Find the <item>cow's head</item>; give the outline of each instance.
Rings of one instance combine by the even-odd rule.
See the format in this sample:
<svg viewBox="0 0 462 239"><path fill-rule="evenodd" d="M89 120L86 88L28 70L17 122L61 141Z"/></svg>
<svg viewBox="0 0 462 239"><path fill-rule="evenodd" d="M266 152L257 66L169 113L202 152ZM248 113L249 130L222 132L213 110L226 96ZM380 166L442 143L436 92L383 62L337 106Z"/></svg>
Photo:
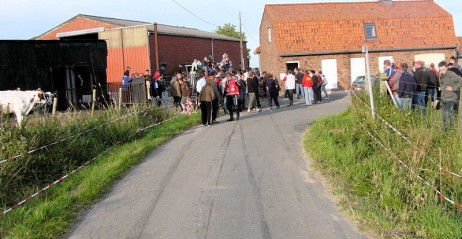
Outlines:
<svg viewBox="0 0 462 239"><path fill-rule="evenodd" d="M46 104L46 100L44 99L44 95L43 91L39 88L35 93L28 98L28 102L26 104L23 112L25 116L26 115L30 113L30 111L31 111L39 109L45 104Z"/></svg>

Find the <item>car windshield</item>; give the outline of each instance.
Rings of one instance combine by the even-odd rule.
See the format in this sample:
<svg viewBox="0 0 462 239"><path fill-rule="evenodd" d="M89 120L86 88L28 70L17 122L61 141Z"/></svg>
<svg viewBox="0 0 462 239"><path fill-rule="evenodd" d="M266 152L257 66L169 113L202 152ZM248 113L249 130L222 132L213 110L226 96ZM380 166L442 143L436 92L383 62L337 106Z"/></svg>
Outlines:
<svg viewBox="0 0 462 239"><path fill-rule="evenodd" d="M365 77L363 76L358 76L353 83L358 84L364 84L365 82Z"/></svg>

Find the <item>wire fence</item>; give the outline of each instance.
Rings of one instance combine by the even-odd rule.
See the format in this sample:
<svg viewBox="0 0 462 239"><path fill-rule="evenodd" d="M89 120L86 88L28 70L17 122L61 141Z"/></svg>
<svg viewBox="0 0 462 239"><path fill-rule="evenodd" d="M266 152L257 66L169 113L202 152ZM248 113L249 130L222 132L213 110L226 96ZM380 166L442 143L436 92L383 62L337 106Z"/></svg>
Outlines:
<svg viewBox="0 0 462 239"><path fill-rule="evenodd" d="M4 158L4 159L0 161L0 165L6 163L6 162L15 160L26 155L34 153L41 150L48 149L49 147L57 145L57 144L65 142L73 138L75 138L95 130L117 122L130 116L141 113L149 111L155 109L153 108L142 109L144 110L135 111L130 113L109 121L107 122L92 128L83 131L73 135L64 138L49 144L33 149L27 151L13 156L8 156Z"/></svg>
<svg viewBox="0 0 462 239"><path fill-rule="evenodd" d="M462 207L460 203L457 203L455 199L452 199L447 195L443 193L442 182L441 176L434 181L440 180L440 189L433 185L427 180L425 180L423 174L418 172L429 171L434 171L430 170L421 169L417 170L407 164L394 152L388 147L384 145L386 144L375 135L377 132L373 130L369 130L362 122L358 122L363 130L381 147L393 158L399 162L402 166L404 168L410 172L423 182L426 186L431 188L441 199L446 201L458 209L462 210ZM414 142L401 130L379 113L375 112L377 119L390 130L405 142L416 152L420 152L423 150L418 147L416 143ZM442 162L437 162L432 158L428 156L424 155L423 157L429 161L433 166L437 167L436 172L440 175L447 174L459 179L462 179L462 175L459 174L447 168L443 167ZM354 101L359 102L359 105L354 104L355 109L361 108L371 110L371 108L357 93L352 91L353 99ZM378 125L375 121L370 124ZM385 134L381 130L380 134ZM457 192L453 196L458 196ZM389 136L381 136L386 138ZM449 185L453 187L455 185Z"/></svg>
<svg viewBox="0 0 462 239"><path fill-rule="evenodd" d="M168 119L160 122L154 123L145 127L139 128L132 134L117 142L96 156L89 160L84 163L67 174L54 181L36 192L25 198L18 203L0 212L0 217L2 217L13 210L23 205L28 201L47 190L63 181L70 176L74 174L82 169L86 166L93 162L98 158L108 153L112 149L121 144L132 138L136 135L149 129L154 127L165 123L174 119L179 116L175 116Z"/></svg>

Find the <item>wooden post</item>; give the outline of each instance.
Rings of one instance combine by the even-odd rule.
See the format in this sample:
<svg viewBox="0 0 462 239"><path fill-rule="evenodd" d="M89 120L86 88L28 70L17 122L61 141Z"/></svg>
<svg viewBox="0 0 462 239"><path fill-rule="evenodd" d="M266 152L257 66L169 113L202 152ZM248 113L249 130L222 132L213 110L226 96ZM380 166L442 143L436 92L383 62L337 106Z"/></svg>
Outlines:
<svg viewBox="0 0 462 239"><path fill-rule="evenodd" d="M122 88L119 88L119 100L118 104L119 102L118 106L119 110L121 109L122 101Z"/></svg>
<svg viewBox="0 0 462 239"><path fill-rule="evenodd" d="M92 117L95 109L96 99L96 89L93 89L92 99L91 112Z"/></svg>
<svg viewBox="0 0 462 239"><path fill-rule="evenodd" d="M52 114L54 115L56 114L58 101L57 94L56 95L53 99Z"/></svg>
<svg viewBox="0 0 462 239"><path fill-rule="evenodd" d="M460 102L461 102L459 98L459 102L457 116L457 124L458 122L457 128L459 132L462 132L462 106ZM462 90L462 86L461 89L459 90ZM442 105L442 102L441 103Z"/></svg>

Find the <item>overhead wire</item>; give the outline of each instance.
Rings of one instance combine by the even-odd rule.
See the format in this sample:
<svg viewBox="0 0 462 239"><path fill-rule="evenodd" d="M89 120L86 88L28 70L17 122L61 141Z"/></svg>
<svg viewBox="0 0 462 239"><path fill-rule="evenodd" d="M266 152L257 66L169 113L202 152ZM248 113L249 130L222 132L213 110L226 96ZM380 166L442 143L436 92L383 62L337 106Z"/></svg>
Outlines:
<svg viewBox="0 0 462 239"><path fill-rule="evenodd" d="M195 17L206 23L215 27L218 27L218 25L212 23L202 18L196 14L186 8L179 3L175 0L172 0L173 2L186 11Z"/></svg>

